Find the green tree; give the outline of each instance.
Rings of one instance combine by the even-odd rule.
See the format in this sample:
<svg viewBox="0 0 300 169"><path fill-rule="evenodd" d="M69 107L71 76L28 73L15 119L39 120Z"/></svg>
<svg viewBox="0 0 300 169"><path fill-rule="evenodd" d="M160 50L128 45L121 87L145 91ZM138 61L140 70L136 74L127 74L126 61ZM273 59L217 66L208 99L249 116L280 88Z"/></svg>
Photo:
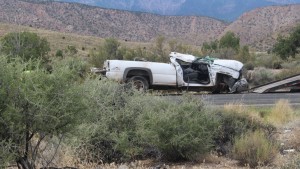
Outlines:
<svg viewBox="0 0 300 169"><path fill-rule="evenodd" d="M182 44L183 43L179 43L175 40L171 40L170 42L169 40L169 44L170 52L174 52L185 53L191 53L192 51L190 46Z"/></svg>
<svg viewBox="0 0 300 169"><path fill-rule="evenodd" d="M67 133L72 130L79 120L82 112L86 109L82 101L80 100L83 93L77 80L78 76L75 67L67 66L68 64L61 61L57 62L53 65L53 69L51 73L43 69L39 69L39 65L34 71L23 71L32 64L39 64L36 62L30 62L26 64L19 62L8 62L7 57L0 57L0 75L1 79L0 92L0 135L1 145L12 145L9 151L13 155L18 168L27 169L35 168L35 161L38 156L39 148L42 141L53 136L63 137ZM0 159L4 158L0 156Z"/></svg>
<svg viewBox="0 0 300 169"><path fill-rule="evenodd" d="M105 39L105 43L104 44L103 49L106 55L107 59L123 59L121 58L116 57L118 56L118 50L121 44L119 43L121 42L117 42L119 41L113 38L107 38L109 39Z"/></svg>
<svg viewBox="0 0 300 169"><path fill-rule="evenodd" d="M287 38L285 38L281 36L280 35L277 39L277 41L273 48L273 52L277 55L279 55L281 59L285 60L291 56L295 56L295 53L293 52L292 41Z"/></svg>
<svg viewBox="0 0 300 169"><path fill-rule="evenodd" d="M0 46L1 46L0 50L6 55L10 56L10 58L16 58L14 57L19 56L25 61L27 61L31 59L35 59L40 58L45 59L45 58L50 50L50 46L47 40L44 38L39 37L36 33L26 32L13 32L6 35L0 40L1 44Z"/></svg>
<svg viewBox="0 0 300 169"><path fill-rule="evenodd" d="M177 45L178 45L176 40L171 40L168 42L169 46L171 52L177 52Z"/></svg>
<svg viewBox="0 0 300 169"><path fill-rule="evenodd" d="M213 53L216 53L218 51L219 45L219 41L217 40L213 41L209 42L211 43L205 42L203 44L201 50L203 54L207 55L207 54L209 55Z"/></svg>
<svg viewBox="0 0 300 169"><path fill-rule="evenodd" d="M154 56L155 55L158 57L159 61L168 61L168 57L167 59L164 49L164 47L165 37L161 36L160 36L156 38L153 51L154 52Z"/></svg>
<svg viewBox="0 0 300 169"><path fill-rule="evenodd" d="M105 39L104 45L99 47L99 50L91 51L90 53L91 57L90 62L97 67L102 67L105 60L112 59L123 59L123 57L126 53L126 50L122 49L120 49L121 44L116 39L112 38L107 38L109 39Z"/></svg>
<svg viewBox="0 0 300 169"><path fill-rule="evenodd" d="M295 55L299 53L300 41L300 25L295 28L295 30L287 37L279 36L277 39L277 41L273 47L273 52L284 60L288 59L290 57L295 57Z"/></svg>
<svg viewBox="0 0 300 169"><path fill-rule="evenodd" d="M236 51L238 51L240 46L240 41L239 37L235 37L237 36L232 32L228 32L220 39L219 46L221 48L231 48L235 50Z"/></svg>
<svg viewBox="0 0 300 169"><path fill-rule="evenodd" d="M239 51L238 56L237 54L237 59L242 62L245 63L251 60L252 60L249 50L249 47L248 46L244 46L240 48Z"/></svg>

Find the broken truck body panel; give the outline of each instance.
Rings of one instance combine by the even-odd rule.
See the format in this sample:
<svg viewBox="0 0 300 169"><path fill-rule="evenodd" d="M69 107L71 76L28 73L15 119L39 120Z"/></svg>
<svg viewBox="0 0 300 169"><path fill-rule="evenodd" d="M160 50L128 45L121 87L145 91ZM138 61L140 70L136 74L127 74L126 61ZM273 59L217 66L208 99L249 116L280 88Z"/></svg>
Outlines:
<svg viewBox="0 0 300 169"><path fill-rule="evenodd" d="M170 63L163 63L139 61L110 60L105 61L104 65L105 73L104 73L107 78L122 82L126 82L134 77L140 77L135 79L140 79L140 82L149 84L143 86L148 86L152 87L159 86L167 86L181 88L185 87L202 88L207 88L216 89L221 86L227 86L226 88L231 92L237 92L241 90L245 90L245 79L241 84L241 74L243 66L241 62L233 60L225 60L206 57L204 58L198 58L192 55L177 53L173 51L170 55Z"/></svg>

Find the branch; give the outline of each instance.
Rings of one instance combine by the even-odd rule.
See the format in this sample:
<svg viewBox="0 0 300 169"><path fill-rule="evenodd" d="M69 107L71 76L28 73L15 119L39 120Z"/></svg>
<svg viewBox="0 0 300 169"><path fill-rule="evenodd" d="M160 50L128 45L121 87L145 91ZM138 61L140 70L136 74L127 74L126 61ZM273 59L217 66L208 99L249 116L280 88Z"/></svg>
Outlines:
<svg viewBox="0 0 300 169"><path fill-rule="evenodd" d="M53 160L57 153L59 147L64 136L63 133L59 139L59 142L55 150L55 152L52 157L50 161L47 162L46 167L50 166L49 165Z"/></svg>

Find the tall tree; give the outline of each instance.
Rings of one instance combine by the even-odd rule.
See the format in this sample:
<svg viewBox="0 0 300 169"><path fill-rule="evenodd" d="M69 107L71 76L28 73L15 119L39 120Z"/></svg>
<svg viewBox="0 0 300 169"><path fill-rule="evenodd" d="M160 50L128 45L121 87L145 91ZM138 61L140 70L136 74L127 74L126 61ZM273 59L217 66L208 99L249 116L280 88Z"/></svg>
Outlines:
<svg viewBox="0 0 300 169"><path fill-rule="evenodd" d="M287 37L279 36L276 43L273 47L273 51L276 55L280 56L284 60L289 58L290 57L295 57L295 55L299 53L300 43L300 25L295 28L295 30Z"/></svg>
<svg viewBox="0 0 300 169"><path fill-rule="evenodd" d="M169 59L166 56L164 48L165 37L164 36L160 36L156 38L153 51L154 51L154 55L156 55L159 61L166 61Z"/></svg>
<svg viewBox="0 0 300 169"><path fill-rule="evenodd" d="M35 163L42 141L52 136L62 136L72 130L79 120L82 112L85 110L83 102L81 102L82 94L79 83L76 83L78 76L75 67L61 61L53 65L53 69L51 73L43 69L39 69L39 65L34 71L23 71L32 64L39 64L35 62L30 62L26 64L19 62L9 62L4 56L0 58L0 75L1 79L0 90L0 140L5 143L12 145L10 152L14 157L19 169L30 169L35 168Z"/></svg>
<svg viewBox="0 0 300 169"><path fill-rule="evenodd" d="M235 50L236 51L238 51L240 46L240 41L239 37L238 37L232 32L228 32L220 39L219 46L221 48L231 48Z"/></svg>

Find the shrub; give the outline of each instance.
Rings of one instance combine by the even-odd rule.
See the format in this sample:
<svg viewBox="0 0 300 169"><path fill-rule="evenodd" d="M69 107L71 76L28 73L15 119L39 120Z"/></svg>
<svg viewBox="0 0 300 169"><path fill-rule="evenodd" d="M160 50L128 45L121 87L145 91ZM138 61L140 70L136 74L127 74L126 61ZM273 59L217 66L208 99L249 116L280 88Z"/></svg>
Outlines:
<svg viewBox="0 0 300 169"><path fill-rule="evenodd" d="M256 56L255 63L256 66L259 67L269 68L272 69L274 65L274 62L280 62L280 60L277 56L268 54L260 54Z"/></svg>
<svg viewBox="0 0 300 169"><path fill-rule="evenodd" d="M286 78L290 76L292 76L300 73L300 67L292 67L294 68L286 69L275 75L275 79L278 80Z"/></svg>
<svg viewBox="0 0 300 169"><path fill-rule="evenodd" d="M232 152L233 157L238 160L239 160L241 164L246 165L248 165L253 168L259 165L265 165L270 163L274 158L278 152L279 151L278 144L274 142L275 141L265 135L264 132L258 130L258 131L253 132L249 132L238 137L235 140Z"/></svg>
<svg viewBox="0 0 300 169"><path fill-rule="evenodd" d="M177 103L172 102L156 103L160 105L160 109L156 109L146 112L143 116L143 121L141 128L143 128L144 142L160 152L163 158L171 161L186 160L194 160L201 155L205 154L213 148L213 139L216 135L219 123L213 114L215 114L210 110L205 108L204 104L188 97L181 100Z"/></svg>
<svg viewBox="0 0 300 169"><path fill-rule="evenodd" d="M81 97L84 97L89 107L86 111L86 113L81 125L78 129L78 137L76 141L73 145L77 146L76 148L81 160L93 162L118 162L130 159L130 156L124 152L120 151L118 140L124 132L132 133L132 137L134 136L135 126L135 121L136 116L133 111L128 114L124 107L133 96L131 96L133 91L129 90L125 90L124 86L121 86L108 80L103 80L99 81L94 79L87 79L84 83L86 93Z"/></svg>
<svg viewBox="0 0 300 169"><path fill-rule="evenodd" d="M248 70L254 70L254 64L252 62L248 62L244 65L244 69L245 68Z"/></svg>
<svg viewBox="0 0 300 169"><path fill-rule="evenodd" d="M292 119L294 112L291 106L290 105L288 100L279 100L276 104L266 116L267 121L275 125L281 125L288 122L288 121Z"/></svg>
<svg viewBox="0 0 300 169"><path fill-rule="evenodd" d="M63 58L63 51L59 49L60 50L57 50L55 55L56 57L60 57Z"/></svg>
<svg viewBox="0 0 300 169"><path fill-rule="evenodd" d="M50 51L50 45L46 38L42 38L35 33L27 32L13 32L7 34L0 40L1 46L1 52L6 55L11 59L11 58L22 57L23 60L26 61L38 59L47 59L48 52Z"/></svg>
<svg viewBox="0 0 300 169"><path fill-rule="evenodd" d="M272 62L272 68L275 69L281 69L282 67L282 61L276 60Z"/></svg>
<svg viewBox="0 0 300 169"><path fill-rule="evenodd" d="M220 121L221 125L219 129L219 133L218 133L216 138L215 139L216 149L218 153L222 155L227 154L229 153L232 145L234 141L234 138L241 136L241 135L250 131L254 131L258 129L264 130L267 133L271 134L275 129L272 125L264 124L258 112L253 111L249 111L249 109L244 106L240 104L236 104L238 105L226 105L223 112L219 113Z"/></svg>
<svg viewBox="0 0 300 169"><path fill-rule="evenodd" d="M177 102L148 94L142 93L128 89L124 86L119 86L109 81L104 80L99 82L90 82L85 85L89 88L86 96L89 100L90 110L88 110L87 119L83 126L83 130L90 134L85 135L81 144L83 149L87 148L93 157L87 161L100 160L104 162L121 162L148 157L153 157L172 161L196 159L199 154L205 154L213 148L213 139L216 133L218 126L218 122L209 112L199 100L187 99L181 99Z"/></svg>
<svg viewBox="0 0 300 169"><path fill-rule="evenodd" d="M33 168L36 164L36 160L39 156L41 143L47 138L58 135L63 135L72 131L79 122L81 118L81 113L85 109L81 99L81 86L77 82L72 68L67 67L66 65L53 63L54 70L50 73L39 66L39 62L30 62L25 64L22 62L8 62L8 58L0 57L0 74L1 80L0 91L0 139L3 145L13 144L14 148L10 149L11 153L15 155L14 159L18 166L22 168ZM25 71L27 67L36 67L33 70Z"/></svg>
<svg viewBox="0 0 300 169"><path fill-rule="evenodd" d="M259 69L255 69L249 82L255 86L265 84L267 83L275 80L275 76L272 72L271 70L264 68L257 68Z"/></svg>

